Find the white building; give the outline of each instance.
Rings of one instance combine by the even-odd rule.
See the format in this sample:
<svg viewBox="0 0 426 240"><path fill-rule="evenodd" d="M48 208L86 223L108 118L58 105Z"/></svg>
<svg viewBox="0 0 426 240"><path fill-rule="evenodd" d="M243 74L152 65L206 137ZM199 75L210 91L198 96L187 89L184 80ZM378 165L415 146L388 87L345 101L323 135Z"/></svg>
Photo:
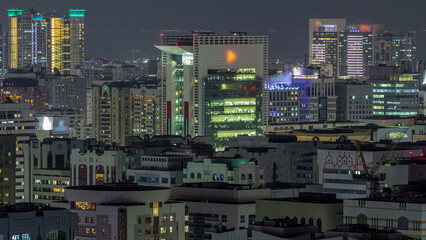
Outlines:
<svg viewBox="0 0 426 240"><path fill-rule="evenodd" d="M115 148L111 148L89 149L86 151L79 149L72 149L70 158L71 160L71 186L79 186L92 185L106 183L114 183L118 182L125 177L125 173L126 169L134 167L133 157L120 148Z"/></svg>
<svg viewBox="0 0 426 240"><path fill-rule="evenodd" d="M363 173L364 171L361 159L358 152L353 145L341 145L339 150L337 147L330 148L324 147L318 150L317 160L319 177L319 183L322 184L325 193L335 193L337 197L341 199L358 198L364 198L369 196L369 187L366 181L354 180L353 175ZM368 168L370 168L376 164L388 149L387 145L371 145L363 147L363 155ZM423 150L414 149L412 150L399 150L395 150L389 155L387 160L391 160L398 159L402 157L408 157L412 154L419 157ZM389 183L398 177L390 175L392 176L385 176Z"/></svg>
<svg viewBox="0 0 426 240"><path fill-rule="evenodd" d="M344 224L368 224L371 228L386 229L396 229L404 235L418 239L426 239L426 218L424 214L426 210L426 202L422 194L419 195L396 197L385 199L368 199L348 200L344 200Z"/></svg>
<svg viewBox="0 0 426 240"><path fill-rule="evenodd" d="M188 162L186 168L183 169L183 183L209 182L226 182L232 184L243 184L247 185L260 186L265 184L263 170L258 165L246 158L221 158L216 159L204 159L203 162Z"/></svg>
<svg viewBox="0 0 426 240"><path fill-rule="evenodd" d="M140 186L129 184L107 184L100 186L78 186L65 189L65 201L52 203L52 204L70 209L71 212L78 214L78 227L75 236L76 239L130 239L134 240L139 239L167 239L184 240L188 229L186 225L185 204L181 202L169 201L170 197L170 189L164 188Z"/></svg>

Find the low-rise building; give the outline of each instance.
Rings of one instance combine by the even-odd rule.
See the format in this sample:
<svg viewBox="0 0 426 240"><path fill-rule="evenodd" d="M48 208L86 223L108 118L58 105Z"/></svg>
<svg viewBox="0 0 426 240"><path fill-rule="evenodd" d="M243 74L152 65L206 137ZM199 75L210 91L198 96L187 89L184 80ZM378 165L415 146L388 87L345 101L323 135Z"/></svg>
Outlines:
<svg viewBox="0 0 426 240"><path fill-rule="evenodd" d="M66 209L50 207L45 205L28 203L21 203L14 205L0 205L0 239L11 239L15 240L26 239L51 239L74 240L74 232L77 228L77 214L73 213Z"/></svg>
<svg viewBox="0 0 426 240"><path fill-rule="evenodd" d="M345 224L366 224L375 229L395 229L404 235L417 239L426 239L426 220L423 212L426 211L426 199L423 193L407 193L405 194L398 194L392 195L382 198L359 199L353 200L348 199L344 201L344 220Z"/></svg>
<svg viewBox="0 0 426 240"><path fill-rule="evenodd" d="M219 229L229 229L233 228L238 229L241 227L247 228L249 224L255 222L256 218L256 208L255 201L258 199L270 198L271 192L269 188L258 188L247 185L239 185L213 182L211 183L197 183L183 184L179 186L172 187L171 192L171 197L180 201L184 201L189 210L189 239L210 239L212 234Z"/></svg>
<svg viewBox="0 0 426 240"><path fill-rule="evenodd" d="M113 183L118 182L125 179L126 175L125 174L126 169L130 168L134 168L134 159L130 154L126 152L124 148L118 147L111 147L107 146L103 147L100 146L88 149L72 149L71 154L71 185L73 186L96 185L94 184Z"/></svg>
<svg viewBox="0 0 426 240"><path fill-rule="evenodd" d="M226 182L232 184L239 184L259 186L264 185L263 169L262 169L254 162L247 158L217 158L213 159L205 159L201 162L188 162L186 168L183 169L183 183L208 182Z"/></svg>
<svg viewBox="0 0 426 240"><path fill-rule="evenodd" d="M54 202L52 205L68 208L72 212L78 214L78 227L75 234L75 239L172 239L181 240L186 239L188 228L186 224L186 211L184 202L170 201L170 189L166 188L141 186L134 184L107 184L103 185L81 186L70 187L65 189L65 200L62 202Z"/></svg>
<svg viewBox="0 0 426 240"><path fill-rule="evenodd" d="M33 183L32 192L32 202L41 203L49 203L53 201L60 201L64 200L64 188L70 186L70 170L46 169L33 169L32 174Z"/></svg>
<svg viewBox="0 0 426 240"><path fill-rule="evenodd" d="M271 199L264 199L256 200L256 221L258 222L262 221L266 217L272 219L284 218L285 219L293 219L297 223L304 225L316 225L319 231L323 231L333 229L339 225L343 224L343 200L338 200L334 194L312 193L299 193L299 197L295 198Z"/></svg>

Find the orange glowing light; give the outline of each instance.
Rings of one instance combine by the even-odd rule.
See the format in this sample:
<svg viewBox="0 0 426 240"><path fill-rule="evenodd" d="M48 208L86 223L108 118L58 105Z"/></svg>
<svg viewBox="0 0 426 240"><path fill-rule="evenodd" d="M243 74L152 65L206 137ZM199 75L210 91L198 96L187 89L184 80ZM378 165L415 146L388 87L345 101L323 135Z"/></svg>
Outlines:
<svg viewBox="0 0 426 240"><path fill-rule="evenodd" d="M361 24L359 26L359 31L362 32L371 32L371 25Z"/></svg>
<svg viewBox="0 0 426 240"><path fill-rule="evenodd" d="M226 58L227 64L232 64L236 61L237 57L237 53L236 55L235 51L228 49L226 53Z"/></svg>

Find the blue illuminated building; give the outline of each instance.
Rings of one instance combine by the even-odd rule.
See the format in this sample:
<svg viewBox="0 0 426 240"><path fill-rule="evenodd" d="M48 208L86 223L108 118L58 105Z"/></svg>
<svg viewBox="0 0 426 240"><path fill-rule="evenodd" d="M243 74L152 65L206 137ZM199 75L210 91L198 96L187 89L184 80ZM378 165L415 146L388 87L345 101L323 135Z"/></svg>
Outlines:
<svg viewBox="0 0 426 240"><path fill-rule="evenodd" d="M300 122L323 122L336 120L336 107L335 84L334 78L323 78L319 76L319 70L306 68L295 68L290 72L284 72L279 74L273 75L269 77L268 96L268 124L280 124Z"/></svg>

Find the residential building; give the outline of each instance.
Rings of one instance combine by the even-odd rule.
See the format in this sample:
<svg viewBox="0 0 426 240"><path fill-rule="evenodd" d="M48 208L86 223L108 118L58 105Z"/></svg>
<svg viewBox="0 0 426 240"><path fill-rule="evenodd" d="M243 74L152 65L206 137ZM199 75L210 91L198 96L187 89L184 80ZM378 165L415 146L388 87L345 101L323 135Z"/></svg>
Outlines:
<svg viewBox="0 0 426 240"><path fill-rule="evenodd" d="M46 85L48 90L49 98L49 108L54 109L73 109L82 111L86 111L86 87L87 89L86 79L76 76L53 76L47 80Z"/></svg>
<svg viewBox="0 0 426 240"><path fill-rule="evenodd" d="M255 211L255 200L260 199L269 198L272 191L268 188L257 188L246 185L237 185L225 183L212 182L210 183L193 183L172 187L171 192L171 198L183 201L188 208L189 214L189 239L210 239L217 229L238 229L241 227L247 228L249 224L254 222L256 218Z"/></svg>
<svg viewBox="0 0 426 240"><path fill-rule="evenodd" d="M36 120L30 109L29 103L14 103L8 98L6 102L0 103L0 135L15 136L16 138L16 146L14 163L15 167L15 203L26 201L31 198L30 192L31 188L31 171L33 168L33 163L30 159L33 154L37 154L36 148L35 150L30 142L37 140L36 139L35 132Z"/></svg>
<svg viewBox="0 0 426 240"><path fill-rule="evenodd" d="M182 240L187 239L187 231L188 231L186 210L184 202L170 201L170 189L166 188L141 186L130 184L109 184L105 185L80 186L70 187L65 189L65 201L52 203L52 205L65 207L75 214L78 214L78 227L75 233L75 238L84 239L151 239L171 239Z"/></svg>
<svg viewBox="0 0 426 240"><path fill-rule="evenodd" d="M264 175L263 169L262 169L254 162L247 158L215 158L211 159L207 158L200 162L188 162L186 166L183 170L183 183L210 182L224 182L232 184L250 185L259 187L265 184L263 175Z"/></svg>
<svg viewBox="0 0 426 240"><path fill-rule="evenodd" d="M40 204L24 203L13 205L4 205L0 206L0 239L57 239L70 240L74 239L74 232L77 228L77 214L73 213L66 209L62 208L56 208Z"/></svg>
<svg viewBox="0 0 426 240"><path fill-rule="evenodd" d="M275 219L279 218L292 219L295 223L299 223L302 225L315 225L318 229L319 232L334 229L339 225L343 224L343 217L342 213L343 209L343 201L336 199L335 194L317 193L306 193L299 193L299 197L295 198L273 199L262 199L256 200L256 221L263 221L266 217L270 219Z"/></svg>
<svg viewBox="0 0 426 240"><path fill-rule="evenodd" d="M2 135L0 138L0 180L1 178L0 185L0 203L5 205L10 204L15 204L15 189L16 181L15 183L16 173L15 175L16 169L16 136L6 136Z"/></svg>
<svg viewBox="0 0 426 240"><path fill-rule="evenodd" d="M8 9L9 23L8 39L6 59L8 69L20 69L35 65L46 67L49 74L59 73L65 75L69 75L71 69L84 62L84 19L85 10L70 9L68 14L61 14L57 13L43 14L32 8L29 12L19 9Z"/></svg>
<svg viewBox="0 0 426 240"><path fill-rule="evenodd" d="M40 111L48 109L49 97L48 90L41 80L34 78L19 78L21 77L11 78L10 77L3 80L3 85L0 89L0 100L4 101L9 98L16 103L29 103L31 108L36 111Z"/></svg>
<svg viewBox="0 0 426 240"><path fill-rule="evenodd" d="M131 123L132 114L131 95L131 88L137 88L139 85L124 81L120 82L105 83L100 86L92 85L92 124L91 137L99 141L104 142L107 144L116 144L122 146L126 145L125 140L125 136L131 136L133 131Z"/></svg>

